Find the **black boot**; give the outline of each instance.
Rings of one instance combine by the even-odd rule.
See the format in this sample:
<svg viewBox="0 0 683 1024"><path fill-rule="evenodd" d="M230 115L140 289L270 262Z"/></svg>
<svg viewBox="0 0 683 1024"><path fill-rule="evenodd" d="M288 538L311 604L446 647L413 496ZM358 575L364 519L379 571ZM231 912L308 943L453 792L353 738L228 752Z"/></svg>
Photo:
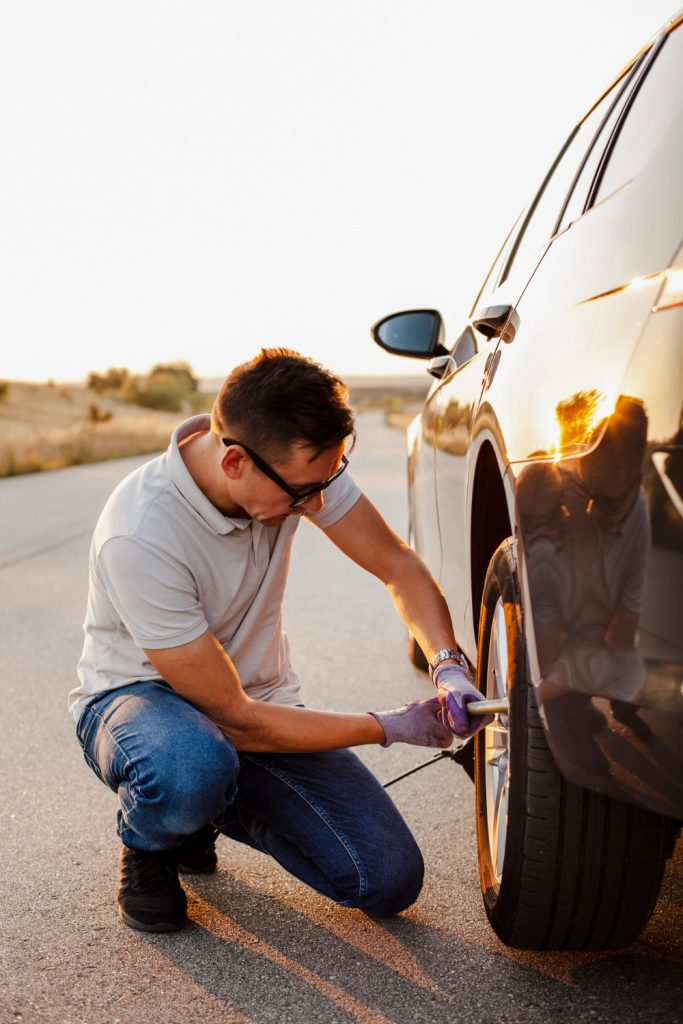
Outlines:
<svg viewBox="0 0 683 1024"><path fill-rule="evenodd" d="M219 833L217 829L208 824L196 832L185 837L182 842L174 851L178 868L181 872L189 874L204 874L213 873L217 866L217 857L215 847L215 840Z"/></svg>
<svg viewBox="0 0 683 1024"><path fill-rule="evenodd" d="M119 912L125 923L134 929L151 932L163 932L179 930L186 924L187 898L179 882L175 851L148 852L135 850L124 845L121 851L119 864L120 874L118 893Z"/></svg>

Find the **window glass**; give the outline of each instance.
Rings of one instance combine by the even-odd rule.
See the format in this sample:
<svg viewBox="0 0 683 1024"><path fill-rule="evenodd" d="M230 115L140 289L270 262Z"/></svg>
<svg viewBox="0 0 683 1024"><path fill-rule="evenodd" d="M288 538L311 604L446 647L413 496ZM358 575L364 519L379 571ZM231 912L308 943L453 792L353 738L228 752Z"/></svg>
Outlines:
<svg viewBox="0 0 683 1024"><path fill-rule="evenodd" d="M637 63L628 79L620 81L589 117L595 117L595 124L599 123L601 116L606 115L597 135L588 152L568 200L557 230L557 234L582 215L591 185L606 145L617 119L631 91L629 86L642 63L642 58Z"/></svg>
<svg viewBox="0 0 683 1024"><path fill-rule="evenodd" d="M501 270L504 260L507 256L508 252L508 244L519 224L522 214L520 214L507 235L483 283L471 308L469 315L471 317L479 304L480 300L495 289Z"/></svg>
<svg viewBox="0 0 683 1024"><path fill-rule="evenodd" d="M668 37L640 86L618 135L597 192L596 203L635 178L649 158L676 112L683 94L683 31L679 28Z"/></svg>
<svg viewBox="0 0 683 1024"><path fill-rule="evenodd" d="M468 326L453 346L452 353L452 357L458 368L463 365L476 355L478 350L474 335L471 329Z"/></svg>
<svg viewBox="0 0 683 1024"><path fill-rule="evenodd" d="M618 82L586 119L579 125L566 144L542 190L537 197L520 239L504 274L504 279L508 277L513 265L523 265L547 243L552 236L565 199L581 165L589 145L623 82Z"/></svg>

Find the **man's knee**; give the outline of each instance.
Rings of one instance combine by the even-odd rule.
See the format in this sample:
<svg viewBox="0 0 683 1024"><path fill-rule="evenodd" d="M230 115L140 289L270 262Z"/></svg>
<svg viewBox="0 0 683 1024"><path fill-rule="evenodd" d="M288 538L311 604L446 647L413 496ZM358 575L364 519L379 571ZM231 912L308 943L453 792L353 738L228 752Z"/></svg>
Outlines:
<svg viewBox="0 0 683 1024"><path fill-rule="evenodd" d="M337 880L337 901L348 907L360 909L371 917L383 917L392 916L412 905L420 894L424 878L424 864L421 852L412 836L408 835L398 843L390 844L378 851L373 864L364 864L357 880Z"/></svg>
<svg viewBox="0 0 683 1024"><path fill-rule="evenodd" d="M392 916L409 907L416 901L422 889L424 878L424 862L418 845L413 841L386 852L386 856L376 865L373 875L369 877L366 895L359 904L359 908L372 917Z"/></svg>
<svg viewBox="0 0 683 1024"><path fill-rule="evenodd" d="M239 762L237 754L231 743L217 731L199 733L192 744L178 748L151 751L143 777L138 777L134 795L136 804L145 806L147 830L153 828L157 834L149 837L159 841L192 833L223 812L234 799L236 793Z"/></svg>

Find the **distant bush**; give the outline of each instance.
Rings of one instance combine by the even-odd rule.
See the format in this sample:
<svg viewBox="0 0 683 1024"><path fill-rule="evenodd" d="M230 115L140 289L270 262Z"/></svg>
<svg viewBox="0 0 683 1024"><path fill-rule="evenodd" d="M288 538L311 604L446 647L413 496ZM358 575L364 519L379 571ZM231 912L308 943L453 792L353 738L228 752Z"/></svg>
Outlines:
<svg viewBox="0 0 683 1024"><path fill-rule="evenodd" d="M92 371L88 376L86 386L90 389L100 394L106 391L119 391L124 387L130 376L129 371L125 368L109 368L104 375Z"/></svg>
<svg viewBox="0 0 683 1024"><path fill-rule="evenodd" d="M188 363L184 361L176 361L168 363L155 365L148 375L150 380L158 377L167 381L172 380L185 392L193 392L198 390L199 382Z"/></svg>
<svg viewBox="0 0 683 1024"><path fill-rule="evenodd" d="M90 422L94 424L107 422L111 420L113 415L110 410L103 410L95 403L91 403L88 408L88 417Z"/></svg>
<svg viewBox="0 0 683 1024"><path fill-rule="evenodd" d="M199 382L190 365L182 360L173 362L156 364L146 375L132 375L126 368L111 368L103 374L92 372L87 377L87 387L98 394L109 393L120 396L127 401L145 408L179 413L187 409L193 412L208 409L208 400L199 389Z"/></svg>
<svg viewBox="0 0 683 1024"><path fill-rule="evenodd" d="M145 408L175 412L181 412L185 393L175 379L158 374L153 378L136 377L127 381L122 393L128 401Z"/></svg>
<svg viewBox="0 0 683 1024"><path fill-rule="evenodd" d="M147 376L128 377L122 389L122 393L127 400L143 407L173 412L182 412L186 404L194 409L200 397L198 381L188 363L178 362L155 365Z"/></svg>
<svg viewBox="0 0 683 1024"><path fill-rule="evenodd" d="M9 392L9 383L6 381L0 381L0 401L3 401L7 399Z"/></svg>

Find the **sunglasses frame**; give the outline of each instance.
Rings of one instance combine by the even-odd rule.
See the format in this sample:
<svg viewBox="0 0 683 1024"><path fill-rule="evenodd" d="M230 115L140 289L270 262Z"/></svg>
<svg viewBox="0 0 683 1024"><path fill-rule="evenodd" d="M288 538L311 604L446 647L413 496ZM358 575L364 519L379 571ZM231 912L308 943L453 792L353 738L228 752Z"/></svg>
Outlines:
<svg viewBox="0 0 683 1024"><path fill-rule="evenodd" d="M294 489L255 451L239 440L233 438L221 437L222 442L226 447L237 445L243 449L261 472L275 483L293 499L288 509L297 508L310 497L323 491L346 470L349 461L343 453L341 465L332 476L314 487L301 490Z"/></svg>

